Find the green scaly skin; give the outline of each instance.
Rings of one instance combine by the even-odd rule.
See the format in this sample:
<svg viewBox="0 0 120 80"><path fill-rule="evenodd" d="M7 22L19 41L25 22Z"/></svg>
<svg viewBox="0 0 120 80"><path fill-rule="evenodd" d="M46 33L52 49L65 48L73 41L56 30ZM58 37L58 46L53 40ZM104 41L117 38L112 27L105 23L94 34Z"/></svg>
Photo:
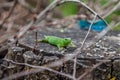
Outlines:
<svg viewBox="0 0 120 80"><path fill-rule="evenodd" d="M73 44L71 39L69 38L61 38L54 36L44 36L44 39L43 40L39 40L39 42L45 42L58 47L59 50L61 50L65 48L66 47L70 46L71 47L75 47L75 45Z"/></svg>

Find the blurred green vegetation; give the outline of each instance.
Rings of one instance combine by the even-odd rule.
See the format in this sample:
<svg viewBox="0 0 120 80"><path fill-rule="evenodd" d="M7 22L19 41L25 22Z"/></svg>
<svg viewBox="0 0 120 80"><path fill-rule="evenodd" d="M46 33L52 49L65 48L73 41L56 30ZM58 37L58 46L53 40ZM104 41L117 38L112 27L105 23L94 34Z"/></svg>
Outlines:
<svg viewBox="0 0 120 80"><path fill-rule="evenodd" d="M64 17L77 14L78 12L78 8L76 3L70 2L66 2L68 3L65 3L61 5L58 7L56 8L58 9L62 12L63 16Z"/></svg>
<svg viewBox="0 0 120 80"><path fill-rule="evenodd" d="M77 3L71 2L67 2L63 4L57 7L57 8L62 15L64 17L65 17L77 14L78 13L80 8L79 8ZM104 18L108 23L108 24L112 24L110 23L115 22L115 25L119 20L120 22L120 16L119 18L120 14L120 10L117 10L115 11L111 14ZM93 4L96 5L100 5L102 9L103 6L105 6L111 2L108 0L94 0L95 2L96 3L97 1L97 4ZM81 0L89 6L90 1L88 0ZM113 29L115 30L120 30L120 25L118 25L118 26ZM114 6L112 8L116 6L116 3L112 3L114 4L110 6L110 5L106 7L110 8L108 7L111 6L109 7ZM103 14L104 12L104 11L107 9L103 10ZM50 0L51 3L53 0Z"/></svg>
<svg viewBox="0 0 120 80"><path fill-rule="evenodd" d="M35 0L24 0L33 7L35 8L37 4L37 1Z"/></svg>
<svg viewBox="0 0 120 80"><path fill-rule="evenodd" d="M108 3L109 0L101 0L99 1L101 5L106 5L104 4Z"/></svg>
<svg viewBox="0 0 120 80"><path fill-rule="evenodd" d="M59 12L63 15L61 16L65 17L77 14L79 9L78 8L78 4L74 2L68 2L64 3L58 6L56 9L60 11ZM52 1L54 0L50 0L50 4Z"/></svg>
<svg viewBox="0 0 120 80"><path fill-rule="evenodd" d="M120 10L118 10L114 12L105 18L105 19L108 23L109 24L113 22L119 22L120 20ZM120 25L119 25L117 26L112 30L120 30Z"/></svg>
<svg viewBox="0 0 120 80"><path fill-rule="evenodd" d="M120 10L118 10L114 12L105 18L105 20L109 23L113 22L112 21L112 20L116 20L120 19L119 15L120 17Z"/></svg>

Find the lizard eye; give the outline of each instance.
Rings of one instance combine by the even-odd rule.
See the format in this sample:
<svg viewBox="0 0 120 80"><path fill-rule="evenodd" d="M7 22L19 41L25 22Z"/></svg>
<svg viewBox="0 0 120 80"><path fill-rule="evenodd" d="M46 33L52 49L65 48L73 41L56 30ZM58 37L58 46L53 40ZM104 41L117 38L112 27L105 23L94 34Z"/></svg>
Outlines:
<svg viewBox="0 0 120 80"><path fill-rule="evenodd" d="M69 38L63 38L66 40L72 40Z"/></svg>
<svg viewBox="0 0 120 80"><path fill-rule="evenodd" d="M66 38L65 38L65 40L70 40Z"/></svg>

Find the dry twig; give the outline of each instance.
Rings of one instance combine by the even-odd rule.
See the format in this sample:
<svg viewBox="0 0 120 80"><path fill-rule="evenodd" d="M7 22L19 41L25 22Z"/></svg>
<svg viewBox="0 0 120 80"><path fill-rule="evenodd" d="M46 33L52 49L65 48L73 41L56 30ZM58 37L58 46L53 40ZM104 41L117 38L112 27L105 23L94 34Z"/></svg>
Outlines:
<svg viewBox="0 0 120 80"><path fill-rule="evenodd" d="M36 73L41 71L46 70L59 74L67 77L71 79L74 79L72 76L64 73L60 72L57 71L52 69L45 66L36 66L25 63L22 63L16 62L12 60L6 59L2 59L8 62L10 62L14 64L28 66L34 68L34 69L29 70L29 73L28 71L24 71L16 74L15 75L11 75L10 77L2 79L2 80L6 80L16 78L16 76L19 77L24 76L29 74Z"/></svg>
<svg viewBox="0 0 120 80"><path fill-rule="evenodd" d="M4 19L0 25L0 29L1 29L3 25L6 21L11 15L14 10L16 5L17 5L17 0L14 0L14 4L13 5L10 9L9 13L8 14Z"/></svg>
<svg viewBox="0 0 120 80"><path fill-rule="evenodd" d="M107 14L103 16L105 18L115 11L120 7L120 1L119 1L116 6L112 9L109 10L109 12L107 12Z"/></svg>

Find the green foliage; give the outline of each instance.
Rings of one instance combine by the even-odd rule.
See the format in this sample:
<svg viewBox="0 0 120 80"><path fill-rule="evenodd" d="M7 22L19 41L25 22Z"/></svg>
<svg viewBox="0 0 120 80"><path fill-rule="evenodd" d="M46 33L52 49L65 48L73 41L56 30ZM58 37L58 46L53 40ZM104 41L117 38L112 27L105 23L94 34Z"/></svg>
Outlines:
<svg viewBox="0 0 120 80"><path fill-rule="evenodd" d="M120 21L120 16L119 18L120 14L120 10L118 10L114 12L105 18L106 21L110 24L112 22L116 22ZM120 25L119 25L117 26L112 30L120 30Z"/></svg>
<svg viewBox="0 0 120 80"><path fill-rule="evenodd" d="M114 18L116 18L120 19L119 17L120 15L120 10L118 10L114 12L105 18L105 21L106 19L108 23L110 23L114 20L117 20Z"/></svg>
<svg viewBox="0 0 120 80"><path fill-rule="evenodd" d="M100 0L100 4L102 5L106 5L104 4L108 3L109 0Z"/></svg>
<svg viewBox="0 0 120 80"><path fill-rule="evenodd" d="M37 1L31 0L26 0L27 3L34 8L36 7L37 3Z"/></svg>
<svg viewBox="0 0 120 80"><path fill-rule="evenodd" d="M78 8L76 3L70 2L66 2L68 3L65 3L61 5L56 9L59 9L60 10L64 17L77 14L78 12Z"/></svg>
<svg viewBox="0 0 120 80"><path fill-rule="evenodd" d="M120 25L118 26L117 26L112 30L119 31L120 29Z"/></svg>
<svg viewBox="0 0 120 80"><path fill-rule="evenodd" d="M78 7L77 3L71 2L68 2L64 3L57 7L57 11L58 9L63 16L64 17L71 16L69 15L74 15L78 13ZM53 0L48 1L51 3Z"/></svg>
<svg viewBox="0 0 120 80"><path fill-rule="evenodd" d="M80 0L83 2L87 4L88 4L89 1L87 0Z"/></svg>

